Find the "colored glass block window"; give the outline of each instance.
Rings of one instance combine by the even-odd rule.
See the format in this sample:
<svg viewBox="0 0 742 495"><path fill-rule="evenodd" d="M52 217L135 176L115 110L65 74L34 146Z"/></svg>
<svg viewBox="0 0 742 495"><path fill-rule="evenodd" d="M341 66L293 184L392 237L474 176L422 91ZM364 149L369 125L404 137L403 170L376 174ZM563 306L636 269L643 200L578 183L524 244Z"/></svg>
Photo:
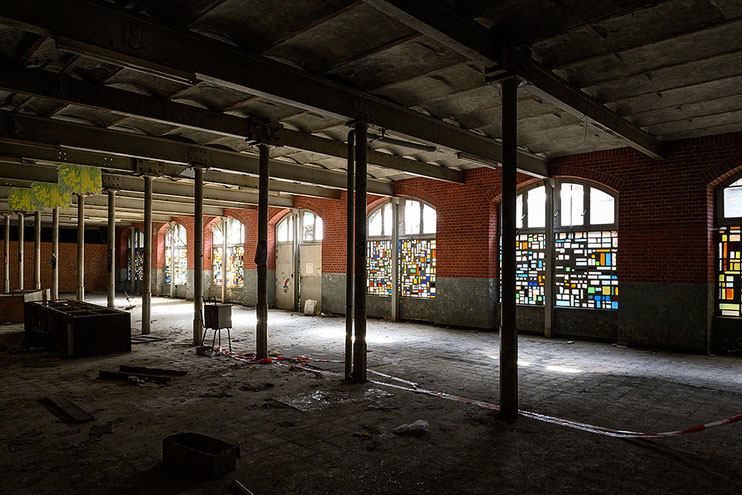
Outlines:
<svg viewBox="0 0 742 495"><path fill-rule="evenodd" d="M720 228L718 233L717 272L717 279L718 313L723 316L731 316L738 317L742 316L742 300L741 296L742 290L742 228L738 226Z"/></svg>
<svg viewBox="0 0 742 495"><path fill-rule="evenodd" d="M237 287L244 287L244 272L243 268L244 246L228 246L227 272L229 275L228 282L228 286Z"/></svg>
<svg viewBox="0 0 742 495"><path fill-rule="evenodd" d="M185 285L187 281L187 235L185 227L177 223L173 223L167 233L165 240L165 254L166 258L165 269L165 282L169 283L173 282L173 273L175 285Z"/></svg>
<svg viewBox="0 0 742 495"><path fill-rule="evenodd" d="M322 218L315 214L307 211L304 211L302 218L302 229L303 233L302 237L303 241L321 241L323 238L323 223Z"/></svg>
<svg viewBox="0 0 742 495"><path fill-rule="evenodd" d="M546 267L545 252L546 246L544 233L530 233L528 234L518 234L516 238L516 292L517 304L532 305L544 305Z"/></svg>
<svg viewBox="0 0 742 495"><path fill-rule="evenodd" d="M244 238L245 234L244 225L238 220L234 218L227 218L212 226L212 257L213 285L221 285L226 278L228 287L244 287ZM226 235L226 256L223 248Z"/></svg>
<svg viewBox="0 0 742 495"><path fill-rule="evenodd" d="M143 280L144 241L144 234L138 229L134 229L134 236L129 235L127 242L127 265L127 279L131 281L133 276L135 281L139 281Z"/></svg>
<svg viewBox="0 0 742 495"><path fill-rule="evenodd" d="M212 260L213 282L214 285L221 285L223 281L223 250L222 246L212 248Z"/></svg>
<svg viewBox="0 0 742 495"><path fill-rule="evenodd" d="M408 239L399 241L400 279L400 295L404 297L435 298L436 292L435 282L436 264L436 241L423 239Z"/></svg>
<svg viewBox="0 0 742 495"><path fill-rule="evenodd" d="M367 293L371 295L388 296L392 295L392 242L389 240L373 240L367 242Z"/></svg>
<svg viewBox="0 0 742 495"><path fill-rule="evenodd" d="M588 232L559 232L555 234L555 306L562 307L604 309L618 309L618 291L617 262L618 236L617 231L590 231Z"/></svg>

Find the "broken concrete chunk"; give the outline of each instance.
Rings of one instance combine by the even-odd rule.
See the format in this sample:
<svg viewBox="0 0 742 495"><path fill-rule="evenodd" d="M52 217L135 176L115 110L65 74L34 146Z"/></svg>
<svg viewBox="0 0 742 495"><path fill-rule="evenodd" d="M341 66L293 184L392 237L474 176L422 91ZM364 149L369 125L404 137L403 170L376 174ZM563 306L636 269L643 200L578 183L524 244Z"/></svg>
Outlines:
<svg viewBox="0 0 742 495"><path fill-rule="evenodd" d="M428 421L420 419L412 423L406 424L401 425L393 429L392 432L397 435L420 436L424 435L428 432L429 426Z"/></svg>

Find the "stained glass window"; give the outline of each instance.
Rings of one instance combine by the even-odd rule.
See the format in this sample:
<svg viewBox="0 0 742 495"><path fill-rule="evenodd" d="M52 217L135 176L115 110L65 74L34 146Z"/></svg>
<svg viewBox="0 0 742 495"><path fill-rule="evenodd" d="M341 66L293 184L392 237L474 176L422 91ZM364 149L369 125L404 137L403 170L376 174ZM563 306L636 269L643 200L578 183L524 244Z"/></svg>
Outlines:
<svg viewBox="0 0 742 495"><path fill-rule="evenodd" d="M544 233L523 233L516 236L516 292L517 304L534 305L544 305L546 268L545 251L546 246Z"/></svg>
<svg viewBox="0 0 742 495"><path fill-rule="evenodd" d="M172 275L174 270L174 283L177 285L185 285L187 282L187 235L185 227L177 223L173 223L166 237L165 242L166 249L165 252L166 259L165 270L165 283L172 283Z"/></svg>
<svg viewBox="0 0 742 495"><path fill-rule="evenodd" d="M383 296L390 296L392 292L393 277L392 276L392 242L389 240L372 240L367 242L367 270L368 274L367 279L368 294Z"/></svg>
<svg viewBox="0 0 742 495"><path fill-rule="evenodd" d="M742 254L742 229L738 226L720 228L718 233L717 272L717 282L718 310L721 315L738 317L742 316Z"/></svg>
<svg viewBox="0 0 742 495"><path fill-rule="evenodd" d="M135 281L143 281L144 242L144 235L139 229L135 229L133 237L130 235L127 242L127 258L131 260L133 259L133 267L131 263L127 263L127 276L128 280L132 280L132 268Z"/></svg>
<svg viewBox="0 0 742 495"><path fill-rule="evenodd" d="M223 281L223 247L220 245L212 248L212 259L213 281L213 285L221 285Z"/></svg>
<svg viewBox="0 0 742 495"><path fill-rule="evenodd" d="M234 218L227 218L212 227L212 259L213 285L222 285L225 275L228 287L244 287L244 225L238 220ZM226 275L225 272L225 259L223 246L225 234L227 243L226 260Z"/></svg>
<svg viewBox="0 0 742 495"><path fill-rule="evenodd" d="M144 259L144 248L135 248L134 265L134 275L136 281L143 281Z"/></svg>
<svg viewBox="0 0 742 495"><path fill-rule="evenodd" d="M617 231L589 231L587 232L559 232L555 234L555 306L562 307L606 309L618 309L618 293L617 260L618 238Z"/></svg>
<svg viewBox="0 0 742 495"><path fill-rule="evenodd" d="M408 239L399 241L400 279L400 294L404 297L435 298L436 292L435 282L436 264L436 241L424 239Z"/></svg>

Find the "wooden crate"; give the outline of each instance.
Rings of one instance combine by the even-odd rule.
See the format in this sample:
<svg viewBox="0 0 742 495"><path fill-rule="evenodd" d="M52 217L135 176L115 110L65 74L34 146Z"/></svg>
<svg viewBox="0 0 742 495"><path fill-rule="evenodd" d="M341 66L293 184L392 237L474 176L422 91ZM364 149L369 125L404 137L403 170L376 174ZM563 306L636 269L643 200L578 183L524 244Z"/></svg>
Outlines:
<svg viewBox="0 0 742 495"><path fill-rule="evenodd" d="M47 345L69 356L87 356L131 351L131 334L130 313L84 302L61 300L52 302L37 302L27 303L25 311L26 315L25 329L27 334L27 341L42 341Z"/></svg>
<svg viewBox="0 0 742 495"><path fill-rule="evenodd" d="M50 292L48 288L43 290L32 290L12 291L8 293L4 293L0 294L0 322L20 323L24 321L24 305L26 302L39 301L47 301L50 297Z"/></svg>

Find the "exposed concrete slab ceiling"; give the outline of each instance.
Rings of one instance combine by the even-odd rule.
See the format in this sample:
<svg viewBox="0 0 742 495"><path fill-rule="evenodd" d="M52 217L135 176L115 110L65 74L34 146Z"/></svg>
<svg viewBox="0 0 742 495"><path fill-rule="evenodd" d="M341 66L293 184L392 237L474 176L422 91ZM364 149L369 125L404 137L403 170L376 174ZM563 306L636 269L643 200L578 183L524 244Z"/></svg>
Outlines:
<svg viewBox="0 0 742 495"><path fill-rule="evenodd" d="M742 48L742 8L736 0L622 0L599 2L580 0L553 2L530 0L499 2L448 0L487 28L496 29L531 50L536 60L661 141L742 129L739 103L742 98L742 66L739 54ZM361 2L308 0L286 3L228 0L190 0L186 2L144 2L142 14L323 77L404 106L434 118L499 140L500 135L499 98L496 88L486 85L478 64ZM348 129L343 118L206 81L195 84L149 74L61 51L43 36L0 25L3 44L0 57L17 64L66 74L83 80L234 116L254 115L281 122L288 129L339 142L345 140ZM626 146L622 139L567 112L524 89L520 89L519 140L524 150L549 157ZM86 113L37 97L30 100L13 92L0 92L0 108L55 118L76 118L115 129L238 151L247 151L250 147L238 139L133 117L116 120L98 112ZM463 170L476 165L457 158L453 150L442 147L432 153L372 141L373 149L448 169ZM344 171L345 159L298 148L273 149L273 157L323 169ZM407 172L369 165L369 177L395 181L413 176Z"/></svg>

